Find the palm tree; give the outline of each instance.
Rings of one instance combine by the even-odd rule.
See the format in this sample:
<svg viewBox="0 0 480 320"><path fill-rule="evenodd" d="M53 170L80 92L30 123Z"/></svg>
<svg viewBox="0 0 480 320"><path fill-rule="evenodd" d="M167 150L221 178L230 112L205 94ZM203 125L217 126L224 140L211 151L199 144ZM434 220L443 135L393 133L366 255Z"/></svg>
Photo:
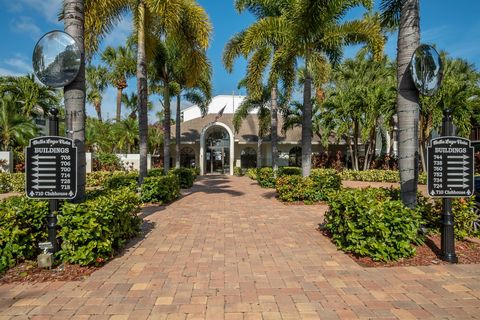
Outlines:
<svg viewBox="0 0 480 320"><path fill-rule="evenodd" d="M134 18L134 27L136 31L137 55L137 87L139 116L140 174L139 182L142 183L147 173L148 129L147 102L147 57L152 56L152 49L161 37L167 35L171 36L176 35L182 46L187 47L191 40L189 36L193 34L199 39L198 46L205 49L208 45L209 39L205 35L209 34L211 28L204 10L193 1L189 0L121 0L115 1L103 0L89 2L85 19L87 31L85 39L92 53L96 51L102 38L106 35L119 20L123 13L130 9Z"/></svg>
<svg viewBox="0 0 480 320"><path fill-rule="evenodd" d="M109 81L117 90L117 96L116 121L121 121L121 113L122 93L124 89L128 87L127 81L129 77L133 76L135 69L135 59L133 50L131 48L120 46L116 48L109 46L102 52L101 58L108 66L110 70L108 75Z"/></svg>
<svg viewBox="0 0 480 320"><path fill-rule="evenodd" d="M38 130L31 120L26 116L17 112L17 107L13 97L4 95L5 96L0 96L0 134L2 150L11 150L16 147L28 145L29 139L34 138Z"/></svg>
<svg viewBox="0 0 480 320"><path fill-rule="evenodd" d="M137 100L138 102L138 97L136 93L131 91L130 95L128 95L124 93L122 95L122 101L127 109L131 110L129 117L133 119L137 119L137 114L138 110L137 109L138 105Z"/></svg>
<svg viewBox="0 0 480 320"><path fill-rule="evenodd" d="M281 14L277 16L262 18L249 28L243 43L243 50L247 52L263 46L273 40L280 45L274 55L272 70L282 70L287 65L295 64L298 58L302 59L305 65L305 81L303 91L302 157L302 176L308 176L311 170L312 106L312 79L311 70L324 63L325 54L333 63L338 61L345 45L360 43L366 43L377 56L383 49L384 39L378 21L373 17L367 16L360 20L344 21L343 18L350 8L358 6L371 6L373 1L351 0L340 1L336 0L325 1L307 0L290 0L282 3Z"/></svg>
<svg viewBox="0 0 480 320"><path fill-rule="evenodd" d="M86 82L87 88L86 97L87 101L93 105L97 113L98 120L102 122L102 117L101 106L103 98L103 94L107 86L107 75L108 71L105 67L99 66L93 66L91 65L86 68Z"/></svg>
<svg viewBox="0 0 480 320"><path fill-rule="evenodd" d="M397 103L398 125L399 126L398 137L399 161L401 192L401 198L406 207L413 208L417 205L418 164L418 132L419 110L419 94L413 83L410 71L408 67L412 56L414 52L419 45L420 39L419 6L419 0L382 0L381 5L383 24L391 27L398 26L397 59Z"/></svg>
<svg viewBox="0 0 480 320"><path fill-rule="evenodd" d="M279 45L276 39L272 39L267 43L260 47L244 50L244 46L245 36L249 29L247 29L234 35L225 46L223 57L224 64L228 72L233 72L233 63L236 58L242 55L246 58L250 57L245 80L248 89L252 98L261 99L263 83L263 75L272 64L274 55ZM271 123L271 139L272 167L275 173L278 168L278 85L279 78L283 78L286 85L292 84L288 79L294 72L293 65L284 64L285 68L278 70L270 68L268 78L268 82L271 93L270 107ZM284 0L272 2L267 2L259 0L235 0L236 10L241 13L246 10L255 15L257 19L262 19L268 17L275 17L281 14L281 9L284 5ZM291 88L287 87L285 91L290 92Z"/></svg>
<svg viewBox="0 0 480 320"><path fill-rule="evenodd" d="M119 122L116 122L112 129L113 129L114 135L117 139L116 140L117 149L127 153L131 153L137 148L138 144L138 123L135 119L129 118L124 119Z"/></svg>
<svg viewBox="0 0 480 320"><path fill-rule="evenodd" d="M258 123L257 156L257 168L260 168L262 163L262 157L261 148L263 140L267 135L270 130L271 126L271 120L270 113L271 111L268 106L271 96L270 97L271 92L268 87L263 86L262 94L260 98L255 97L255 98L249 95L244 99L238 108L235 112L233 119L234 130L238 133L242 123L253 110L257 109Z"/></svg>
<svg viewBox="0 0 480 320"><path fill-rule="evenodd" d="M83 200L85 196L86 172L85 143L85 83L85 60L82 58L80 69L78 74L74 81L64 88L64 99L67 122L68 137L73 139L77 148L77 195L76 199ZM82 57L84 56L84 20L84 1L72 0L63 0L63 16L65 32L69 34L75 39L80 51ZM92 2L88 1L87 7Z"/></svg>
<svg viewBox="0 0 480 320"><path fill-rule="evenodd" d="M33 75L34 74L20 77L12 77L12 76L0 78L0 94L7 94L13 96L22 113L28 117L35 116L42 116L46 115L51 107L58 105L59 101L55 91L36 82Z"/></svg>

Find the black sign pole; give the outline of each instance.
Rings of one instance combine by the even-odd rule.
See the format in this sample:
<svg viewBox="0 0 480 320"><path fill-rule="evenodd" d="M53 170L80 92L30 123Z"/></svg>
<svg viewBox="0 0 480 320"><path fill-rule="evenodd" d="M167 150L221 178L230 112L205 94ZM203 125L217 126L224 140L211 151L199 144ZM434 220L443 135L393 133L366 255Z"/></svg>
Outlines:
<svg viewBox="0 0 480 320"><path fill-rule="evenodd" d="M452 213L452 198L443 198L443 205L441 233L441 256L443 260L452 263L457 263L458 259L455 253L454 230L454 219ZM450 110L447 110L444 115L442 127L442 132L443 136L451 136L455 135L453 127L452 116Z"/></svg>
<svg viewBox="0 0 480 320"><path fill-rule="evenodd" d="M56 233L57 219L56 214L58 210L58 199L49 199L49 213L47 217L48 238L53 247L52 251L55 253L58 249L58 245L56 237ZM58 117L58 109L57 108L50 109L49 126L49 136L58 136L59 132Z"/></svg>

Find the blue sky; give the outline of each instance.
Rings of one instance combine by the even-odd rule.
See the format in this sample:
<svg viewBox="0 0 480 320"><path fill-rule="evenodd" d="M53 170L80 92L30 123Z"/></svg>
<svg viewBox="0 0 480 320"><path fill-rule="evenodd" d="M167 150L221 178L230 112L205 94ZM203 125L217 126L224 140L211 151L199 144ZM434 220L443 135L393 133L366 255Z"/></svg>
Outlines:
<svg viewBox="0 0 480 320"><path fill-rule="evenodd" d="M0 75L20 75L31 72L31 55L36 42L44 33L54 29L63 29L63 24L57 22L56 17L62 0L0 0ZM445 50L455 57L464 58L480 69L480 20L478 16L480 9L480 0L466 0L454 2L445 0L421 0L421 42L425 43L434 44L441 50ZM236 63L233 74L228 74L223 67L221 59L224 45L233 34L243 29L254 21L253 17L248 14L238 14L233 7L233 0L198 0L210 16L214 29L212 41L208 53L214 67L213 84L215 94L231 94L236 89L238 81L242 78L245 70L245 62L240 60ZM129 32L131 21L127 16L107 38L102 45L122 45ZM115 103L115 91L112 87L105 92L103 107L104 116L114 117ZM396 35L392 34L385 48L386 53L394 60L396 52ZM351 57L357 52L358 46L345 49L345 57ZM135 91L135 80L131 79L126 92ZM361 10L354 10L347 18L351 18L361 15ZM94 111L91 106L87 106L88 115L94 115ZM158 111L159 103L153 98L154 105ZM379 0L374 0L378 6Z"/></svg>

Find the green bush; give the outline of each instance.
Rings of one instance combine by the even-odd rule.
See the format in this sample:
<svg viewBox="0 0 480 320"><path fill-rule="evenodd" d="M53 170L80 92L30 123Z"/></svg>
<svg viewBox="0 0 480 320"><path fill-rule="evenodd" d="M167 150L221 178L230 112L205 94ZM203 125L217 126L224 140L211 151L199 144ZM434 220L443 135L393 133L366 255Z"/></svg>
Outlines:
<svg viewBox="0 0 480 320"><path fill-rule="evenodd" d="M290 167L286 166L284 167L279 167L277 174L278 176L291 175L302 175L302 171L300 167Z"/></svg>
<svg viewBox="0 0 480 320"><path fill-rule="evenodd" d="M330 208L325 215L325 228L331 234L333 242L341 249L348 252L352 252L361 256L368 256L378 261L386 261L409 257L415 254L415 248L412 244L419 244L423 240L418 233L421 223L421 216L419 212L405 207L401 201L392 199L392 190L367 188L368 189L344 189L330 195L328 201Z"/></svg>
<svg viewBox="0 0 480 320"><path fill-rule="evenodd" d="M150 177L159 176L163 176L165 175L164 170L163 168L156 168L148 170L147 176Z"/></svg>
<svg viewBox="0 0 480 320"><path fill-rule="evenodd" d="M279 199L286 202L299 201L310 202L323 201L328 199L328 195L332 192L340 189L341 181L335 170L329 169L314 169L309 177L304 178L298 175L285 175L277 177L276 185L276 189Z"/></svg>
<svg viewBox="0 0 480 320"><path fill-rule="evenodd" d="M188 168L177 168L179 169L174 169L170 170L170 174L172 174L178 177L180 188L185 189L191 188L195 179L195 172Z"/></svg>
<svg viewBox="0 0 480 320"><path fill-rule="evenodd" d="M257 169L256 177L258 182L262 188L275 188L275 179L276 181L274 174L273 169L269 167L263 167L265 168L261 168Z"/></svg>
<svg viewBox="0 0 480 320"><path fill-rule="evenodd" d="M15 192L24 192L25 188L25 173L2 173L4 172L0 173L0 193Z"/></svg>
<svg viewBox="0 0 480 320"><path fill-rule="evenodd" d="M169 176L155 177L146 177L143 182L141 186L141 200L148 203L150 202L154 202L162 204L171 202L179 197L180 193L179 178L175 175L167 175Z"/></svg>
<svg viewBox="0 0 480 320"><path fill-rule="evenodd" d="M348 170L344 170L339 173L342 180L360 181L373 182L384 182L399 183L400 181L399 171L393 170L370 169L365 171ZM424 172L420 173L418 178L419 184L426 184L427 180L427 176Z"/></svg>
<svg viewBox="0 0 480 320"><path fill-rule="evenodd" d="M127 241L137 235L140 229L141 219L136 214L139 209L140 200L137 194L128 188L124 188L106 192L81 204L64 203L58 216L58 224L60 228L58 235L62 240L61 249L58 254L62 260L70 263L84 265L100 264L112 258L117 251L124 247Z"/></svg>
<svg viewBox="0 0 480 320"><path fill-rule="evenodd" d="M46 240L46 217L48 213L48 203L45 201L38 201L29 199L24 196L19 196L15 197L11 197L0 202L0 273L13 266L19 261L26 259L33 259L39 252L38 243Z"/></svg>
<svg viewBox="0 0 480 320"><path fill-rule="evenodd" d="M111 153L97 153L99 154L95 154L95 160L98 161L99 169L102 171L114 171L121 170L122 168L120 160L115 154Z"/></svg>
<svg viewBox="0 0 480 320"><path fill-rule="evenodd" d="M242 168L240 167L234 167L234 175L237 176L243 176L244 174L244 172Z"/></svg>
<svg viewBox="0 0 480 320"><path fill-rule="evenodd" d="M250 168L246 170L246 174L249 178L253 180L257 180L257 168Z"/></svg>
<svg viewBox="0 0 480 320"><path fill-rule="evenodd" d="M102 185L106 190L116 189L124 187L128 187L132 190L136 190L138 183L138 179L139 177L137 172L125 172L119 171L121 172L113 174L106 178Z"/></svg>

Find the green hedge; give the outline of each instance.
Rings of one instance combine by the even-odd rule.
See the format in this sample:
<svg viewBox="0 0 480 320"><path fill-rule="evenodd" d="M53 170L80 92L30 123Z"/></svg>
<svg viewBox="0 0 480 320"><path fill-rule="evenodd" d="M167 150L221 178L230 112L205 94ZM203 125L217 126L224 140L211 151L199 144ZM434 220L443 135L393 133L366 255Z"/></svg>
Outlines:
<svg viewBox="0 0 480 320"><path fill-rule="evenodd" d="M257 168L250 168L246 170L246 174L249 178L253 180L257 180Z"/></svg>
<svg viewBox="0 0 480 320"><path fill-rule="evenodd" d="M116 189L124 187L127 187L132 190L136 190L136 189L138 185L138 179L139 177L138 172L123 172L122 174L118 173L119 174L114 174L109 177L106 178L102 184L103 188L108 189L106 190L112 189Z"/></svg>
<svg viewBox="0 0 480 320"><path fill-rule="evenodd" d="M24 192L25 188L25 174L23 173L2 173L4 172L0 173L0 193L15 192Z"/></svg>
<svg viewBox="0 0 480 320"><path fill-rule="evenodd" d="M163 176L165 175L164 170L163 168L156 168L148 170L147 176L150 177L159 176Z"/></svg>
<svg viewBox="0 0 480 320"><path fill-rule="evenodd" d="M287 166L283 167L279 167L278 170L277 174L278 176L291 175L302 175L302 169L299 167L290 167Z"/></svg>
<svg viewBox="0 0 480 320"><path fill-rule="evenodd" d="M263 167L265 168L261 168L257 169L256 175L256 179L261 187L264 188L275 188L276 179L275 178L274 173L272 168L268 167Z"/></svg>
<svg viewBox="0 0 480 320"><path fill-rule="evenodd" d="M340 189L341 183L340 177L335 170L323 169L314 169L309 177L304 178L299 175L285 175L277 177L276 185L276 189L279 199L286 202L299 201L310 202L323 201L328 199L328 195L332 192Z"/></svg>
<svg viewBox="0 0 480 320"><path fill-rule="evenodd" d="M84 265L100 264L112 258L116 252L124 247L128 240L136 236L140 230L141 219L136 214L139 210L140 199L137 194L127 187L115 190L108 191L97 197L80 204L64 203L58 216L58 225L60 229L58 236L62 240L61 249L58 254L61 259L70 263Z"/></svg>
<svg viewBox="0 0 480 320"><path fill-rule="evenodd" d="M234 167L234 175L237 176L243 176L245 174L243 169L239 167Z"/></svg>
<svg viewBox="0 0 480 320"><path fill-rule="evenodd" d="M187 168L177 168L179 169L174 169L170 170L170 174L172 174L178 177L180 188L185 189L191 188L196 177L195 171L191 169Z"/></svg>
<svg viewBox="0 0 480 320"><path fill-rule="evenodd" d="M168 203L174 200L179 197L180 193L179 178L175 175L167 175L169 176L153 177L146 177L141 187L141 200L144 202Z"/></svg>
<svg viewBox="0 0 480 320"><path fill-rule="evenodd" d="M360 181L375 182L384 182L399 183L400 181L399 171L393 170L388 170L373 169L364 171L348 170L344 170L339 173L342 180ZM427 184L427 177L425 173L421 173L419 176L419 184Z"/></svg>
<svg viewBox="0 0 480 320"><path fill-rule="evenodd" d="M46 240L46 217L48 213L48 203L45 201L38 201L29 199L23 196L11 197L0 202L0 273L13 266L18 262L27 259L33 259L39 252L38 243Z"/></svg>
<svg viewBox="0 0 480 320"><path fill-rule="evenodd" d="M366 189L344 189L330 195L328 201L330 208L326 214L324 227L332 236L333 242L341 249L348 252L352 252L361 256L368 256L378 261L386 261L409 257L415 254L415 248L413 244L420 244L423 239L418 233L422 220L420 212L406 208L400 200L395 199L394 190L368 188Z"/></svg>

